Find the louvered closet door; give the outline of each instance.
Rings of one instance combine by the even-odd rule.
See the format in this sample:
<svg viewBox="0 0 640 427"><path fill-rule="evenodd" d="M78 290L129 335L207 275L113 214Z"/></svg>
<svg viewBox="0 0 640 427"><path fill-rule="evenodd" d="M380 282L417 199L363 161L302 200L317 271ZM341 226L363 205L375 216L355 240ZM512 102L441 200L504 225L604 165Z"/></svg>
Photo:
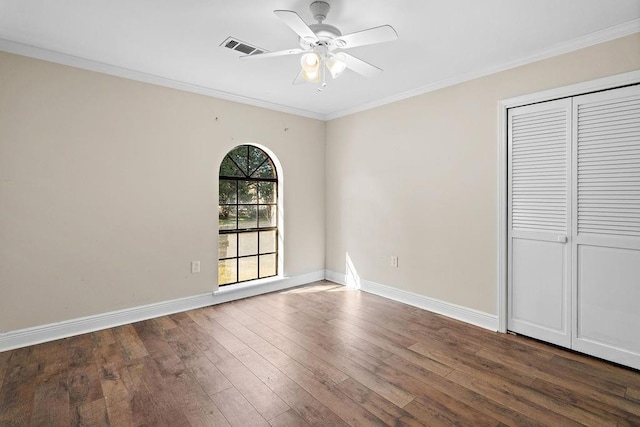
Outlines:
<svg viewBox="0 0 640 427"><path fill-rule="evenodd" d="M573 348L577 350L640 369L640 86L633 86L574 98L573 112L574 178L575 183L573 203L576 207L573 219L573 254L573 296L575 316L573 330Z"/></svg>
<svg viewBox="0 0 640 427"><path fill-rule="evenodd" d="M563 346L571 346L570 317L570 274L571 268L570 247L566 242L570 227L570 163L571 100L560 100L511 109L508 114L509 172L509 192L508 329L516 332Z"/></svg>

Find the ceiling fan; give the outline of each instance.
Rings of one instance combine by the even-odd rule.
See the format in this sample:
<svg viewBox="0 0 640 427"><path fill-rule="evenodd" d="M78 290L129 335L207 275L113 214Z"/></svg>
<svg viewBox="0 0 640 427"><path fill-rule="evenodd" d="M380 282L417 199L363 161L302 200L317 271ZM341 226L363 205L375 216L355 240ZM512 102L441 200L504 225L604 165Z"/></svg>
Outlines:
<svg viewBox="0 0 640 427"><path fill-rule="evenodd" d="M366 77L371 77L383 71L375 66L342 51L344 49L395 40L398 36L394 28L389 25L384 25L345 35L343 35L337 27L323 23L330 9L330 5L325 1L313 1L310 5L311 12L318 23L307 25L304 21L296 12L289 10L275 10L274 13L300 37L298 41L300 48L244 56L240 58L250 59L267 58L280 56L301 54L301 70L294 80L293 84L308 82L318 83L318 90L322 91L326 85L326 76L327 70L334 80L347 68Z"/></svg>

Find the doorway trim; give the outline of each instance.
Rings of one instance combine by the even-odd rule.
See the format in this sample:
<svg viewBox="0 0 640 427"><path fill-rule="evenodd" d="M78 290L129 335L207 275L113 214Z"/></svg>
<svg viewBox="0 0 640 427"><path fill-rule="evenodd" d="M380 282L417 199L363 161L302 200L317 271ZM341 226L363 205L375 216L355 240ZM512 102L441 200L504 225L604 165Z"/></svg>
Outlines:
<svg viewBox="0 0 640 427"><path fill-rule="evenodd" d="M498 275L497 282L498 332L507 333L507 300L508 266L507 262L508 248L507 236L508 216L508 164L507 115L508 109L526 105L616 88L640 83L640 70L629 72L539 92L498 101L498 195L498 263L497 267Z"/></svg>

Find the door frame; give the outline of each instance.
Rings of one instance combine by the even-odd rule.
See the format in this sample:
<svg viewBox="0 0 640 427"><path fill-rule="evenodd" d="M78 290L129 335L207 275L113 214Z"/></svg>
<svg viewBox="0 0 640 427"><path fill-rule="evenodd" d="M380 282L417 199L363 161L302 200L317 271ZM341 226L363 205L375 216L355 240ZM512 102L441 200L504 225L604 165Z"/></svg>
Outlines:
<svg viewBox="0 0 640 427"><path fill-rule="evenodd" d="M498 318L498 332L506 333L508 316L508 297L507 293L508 275L508 154L507 110L511 108L542 102L616 88L640 83L640 70L638 70L562 87L498 101L498 163L499 167L498 176L498 235L497 296Z"/></svg>

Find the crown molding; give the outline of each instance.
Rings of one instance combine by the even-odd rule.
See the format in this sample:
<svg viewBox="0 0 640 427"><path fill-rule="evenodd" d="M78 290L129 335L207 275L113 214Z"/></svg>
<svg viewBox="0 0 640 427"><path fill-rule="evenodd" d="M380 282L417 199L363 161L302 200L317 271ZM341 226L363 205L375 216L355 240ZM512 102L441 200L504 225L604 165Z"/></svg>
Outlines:
<svg viewBox="0 0 640 427"><path fill-rule="evenodd" d="M298 109L278 104L225 92L138 71L83 58L56 51L16 42L0 38L0 51L3 51L101 73L189 92L281 112L319 120L328 121L371 109L445 88L451 86L570 52L632 34L640 31L640 19L635 19L630 21L558 44L520 59L449 78L427 85L357 106L327 114Z"/></svg>
<svg viewBox="0 0 640 427"><path fill-rule="evenodd" d="M445 88L458 84L539 61L626 36L640 31L640 18L582 36L537 52L531 55L516 60L442 80L437 82L358 106L325 115L325 120L332 120L392 103Z"/></svg>
<svg viewBox="0 0 640 427"><path fill-rule="evenodd" d="M52 50L42 48L0 38L0 51L16 54L59 64L119 77L193 93L239 103L295 115L320 120L325 120L325 115L243 96L159 76L143 72L112 65Z"/></svg>

